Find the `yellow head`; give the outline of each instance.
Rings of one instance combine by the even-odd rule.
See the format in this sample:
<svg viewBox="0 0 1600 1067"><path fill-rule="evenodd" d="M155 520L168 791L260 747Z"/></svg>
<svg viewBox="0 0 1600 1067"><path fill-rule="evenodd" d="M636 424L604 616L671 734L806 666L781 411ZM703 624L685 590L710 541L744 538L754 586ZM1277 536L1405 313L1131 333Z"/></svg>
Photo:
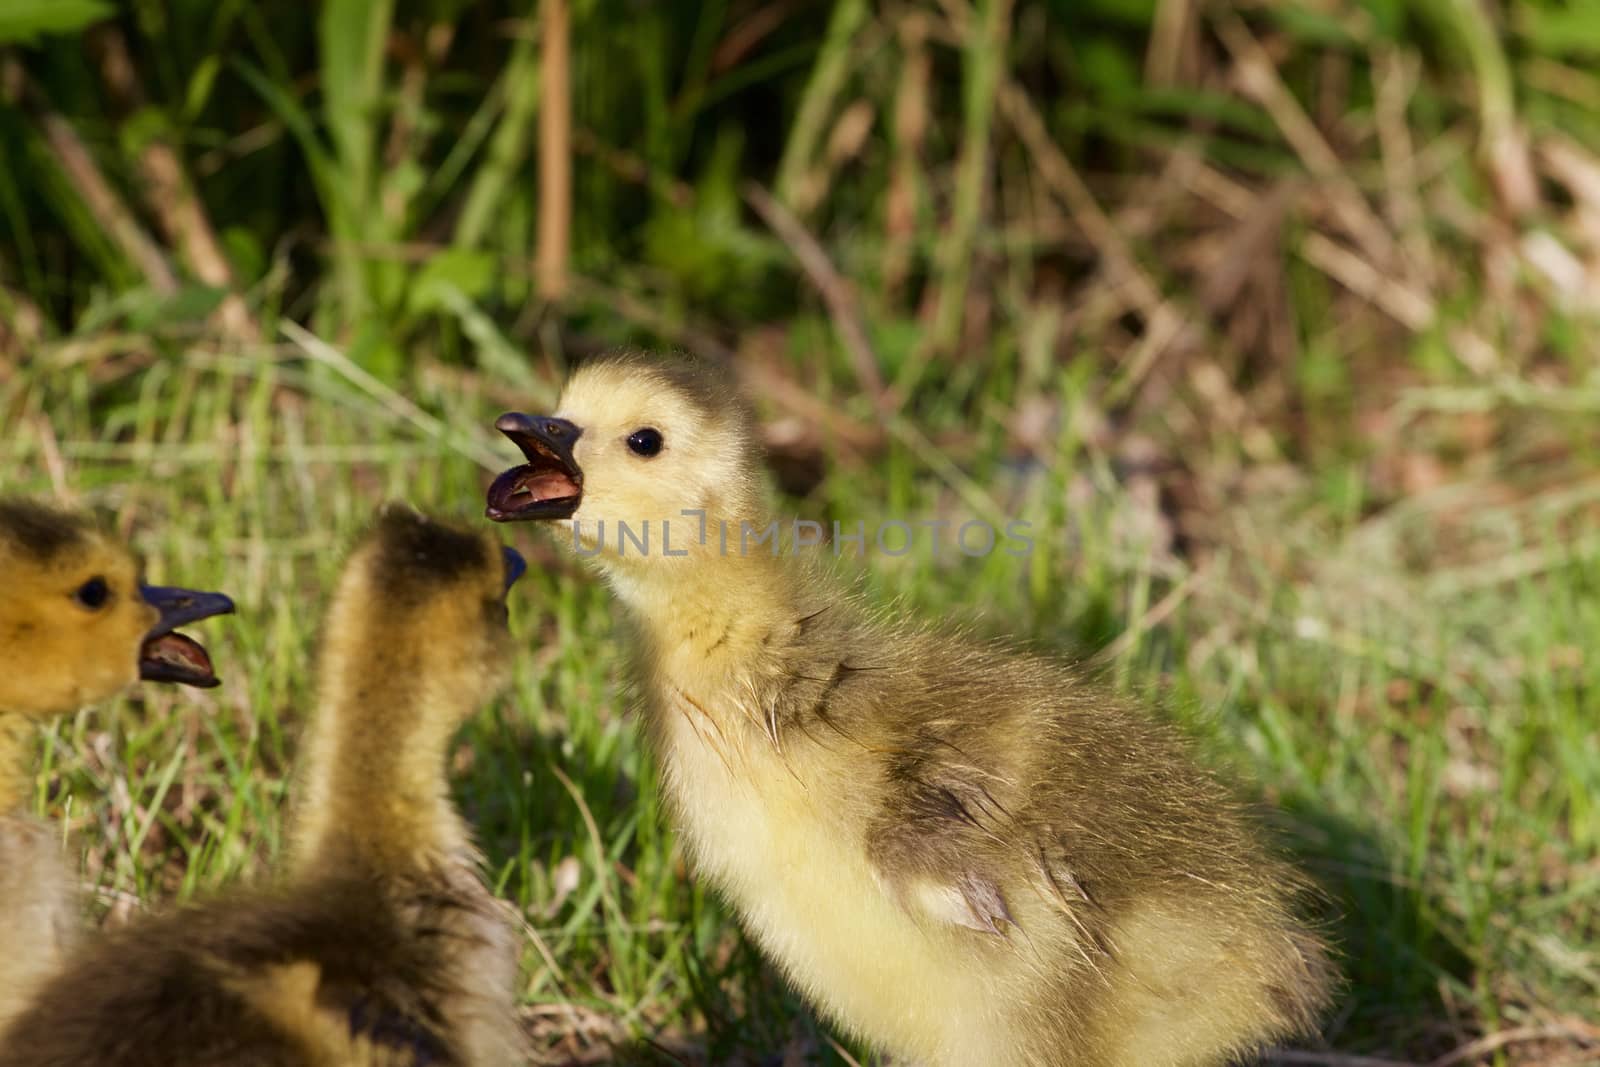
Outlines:
<svg viewBox="0 0 1600 1067"><path fill-rule="evenodd" d="M0 712L38 718L61 714L110 697L142 677L204 686L217 684L204 650L197 643L171 631L179 624L233 609L226 596L142 585L139 562L127 548L76 515L22 500L0 500Z"/></svg>
<svg viewBox="0 0 1600 1067"><path fill-rule="evenodd" d="M520 556L489 533L460 530L401 506L385 506L345 566L324 630L323 682L340 713L351 718L357 707L372 705L376 716L424 716L430 721L392 722L379 728L447 735L497 693L509 677L510 646L505 595L525 566Z"/></svg>
<svg viewBox="0 0 1600 1067"><path fill-rule="evenodd" d="M657 567L737 550L741 522L754 524L763 513L759 452L750 409L721 372L691 359L622 353L587 362L570 379L552 416L503 415L496 425L523 450L527 463L504 473L489 491L487 515L497 521L566 520L575 546L611 565L639 559ZM727 530L733 546L724 548L722 531Z"/></svg>

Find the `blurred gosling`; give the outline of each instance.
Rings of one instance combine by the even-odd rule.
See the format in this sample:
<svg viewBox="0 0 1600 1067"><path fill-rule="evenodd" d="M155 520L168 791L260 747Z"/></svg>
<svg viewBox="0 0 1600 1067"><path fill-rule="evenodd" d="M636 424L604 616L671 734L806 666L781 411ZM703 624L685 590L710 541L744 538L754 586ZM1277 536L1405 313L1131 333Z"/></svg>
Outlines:
<svg viewBox="0 0 1600 1067"><path fill-rule="evenodd" d="M505 595L524 564L490 534L463 531L393 506L383 511L345 565L322 635L319 705L304 740L290 856L283 887L228 896L118 929L77 955L0 1040L2 1067L292 1065L394 1067L523 1063L522 1038L515 1011L516 942L511 926L478 877L479 856L450 797L445 765L453 734L507 681L510 656Z"/></svg>
<svg viewBox="0 0 1600 1067"><path fill-rule="evenodd" d="M218 684L203 646L174 631L178 625L233 610L230 600L218 594L143 585L138 561L129 549L82 516L23 499L0 499L0 1028L25 1003L29 994L58 964L78 932L79 912L75 883L61 854L58 830L26 813L34 782L33 744L39 723L111 698L141 678L208 687Z"/></svg>

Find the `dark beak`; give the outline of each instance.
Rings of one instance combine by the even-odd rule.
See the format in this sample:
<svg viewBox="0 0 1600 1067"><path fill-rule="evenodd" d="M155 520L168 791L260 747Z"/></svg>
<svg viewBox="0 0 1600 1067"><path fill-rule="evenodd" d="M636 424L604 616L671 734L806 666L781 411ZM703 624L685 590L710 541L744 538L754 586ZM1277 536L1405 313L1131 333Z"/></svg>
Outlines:
<svg viewBox="0 0 1600 1067"><path fill-rule="evenodd" d="M492 484L487 494L486 517L498 522L564 519L570 517L581 503L583 476L573 457L573 448L582 431L570 421L553 417L508 413L497 418L496 427L519 447L527 462L502 473Z"/></svg>
<svg viewBox="0 0 1600 1067"><path fill-rule="evenodd" d="M140 591L145 601L156 608L160 614L158 621L145 637L140 656L140 674L146 680L178 683L208 689L220 684L206 650L195 640L176 632L177 627L217 615L232 613L236 609L230 598L220 593L195 591L183 588L141 585Z"/></svg>
<svg viewBox="0 0 1600 1067"><path fill-rule="evenodd" d="M504 593L508 594L513 585L526 572L527 564L521 554L509 546L502 546L504 562Z"/></svg>

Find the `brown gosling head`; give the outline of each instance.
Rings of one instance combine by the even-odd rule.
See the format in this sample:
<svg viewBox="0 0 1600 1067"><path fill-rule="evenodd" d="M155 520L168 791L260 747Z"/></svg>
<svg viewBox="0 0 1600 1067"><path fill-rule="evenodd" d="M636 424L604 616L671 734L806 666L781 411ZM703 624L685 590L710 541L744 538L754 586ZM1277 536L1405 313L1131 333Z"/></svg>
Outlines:
<svg viewBox="0 0 1600 1067"><path fill-rule="evenodd" d="M430 518L403 505L387 505L353 551L343 571L326 623L322 678L338 690L331 707L354 692L385 693L391 683L425 689L403 703L452 718L439 725L453 730L496 694L509 678L511 657L505 594L526 568L521 556L487 532L466 531Z"/></svg>
<svg viewBox="0 0 1600 1067"><path fill-rule="evenodd" d="M205 687L219 684L208 655L200 644L174 630L181 625L234 609L225 595L143 584L139 562L128 548L81 517L30 501L0 500L0 656L0 713L39 719L64 714L114 695L141 678Z"/></svg>
<svg viewBox="0 0 1600 1067"><path fill-rule="evenodd" d="M721 523L737 538L741 521L754 522L764 511L759 449L750 408L721 371L686 357L657 357L627 352L588 361L571 376L552 415L507 413L495 425L520 447L527 462L502 474L489 489L486 516L496 521L556 520L569 522L574 543L606 564L641 559L659 566L718 552Z"/></svg>

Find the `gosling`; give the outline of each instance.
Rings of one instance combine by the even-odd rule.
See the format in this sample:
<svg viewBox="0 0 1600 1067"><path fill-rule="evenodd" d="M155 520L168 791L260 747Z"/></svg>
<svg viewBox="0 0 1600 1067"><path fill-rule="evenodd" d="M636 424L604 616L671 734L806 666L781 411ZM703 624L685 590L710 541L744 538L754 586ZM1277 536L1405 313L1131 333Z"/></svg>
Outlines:
<svg viewBox="0 0 1600 1067"><path fill-rule="evenodd" d="M509 674L506 593L525 565L491 535L457 530L403 509L388 508L345 565L323 632L318 711L305 739L285 885L212 900L118 930L74 957L0 1040L0 1067L179 1065L190 1066L502 1065L523 1062L514 999L516 944L509 924L475 873L480 859L450 798L444 763L453 734L475 710L498 692Z"/></svg>
<svg viewBox="0 0 1600 1067"><path fill-rule="evenodd" d="M523 451L526 462L500 475L487 493L489 519L563 522L577 552L597 568L637 621L643 718L696 870L725 894L753 936L805 997L836 1023L898 1059L952 1067L1044 1065L1208 1066L1311 1030L1331 991L1326 946L1297 915L1307 883L1270 850L1238 801L1196 762L1178 732L1052 662L863 610L817 570L804 570L768 546L741 545L741 531L765 531L767 520L752 413L717 371L691 361L659 361L631 352L584 364L567 383L554 416L503 415L495 424Z"/></svg>
<svg viewBox="0 0 1600 1067"><path fill-rule="evenodd" d="M25 813L33 783L32 742L38 723L112 697L141 678L208 687L219 684L204 647L176 631L177 626L234 609L227 596L143 585L133 553L81 516L21 499L0 500L0 751L0 1028L26 1001L28 994L59 964L79 925L77 893L52 827Z"/></svg>

